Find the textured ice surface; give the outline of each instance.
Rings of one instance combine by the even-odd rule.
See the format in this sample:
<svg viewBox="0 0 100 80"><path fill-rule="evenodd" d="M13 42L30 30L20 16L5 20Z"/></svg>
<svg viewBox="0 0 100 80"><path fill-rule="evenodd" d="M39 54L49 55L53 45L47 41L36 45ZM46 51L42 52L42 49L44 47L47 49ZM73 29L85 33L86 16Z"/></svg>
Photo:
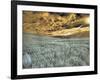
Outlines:
<svg viewBox="0 0 100 80"><path fill-rule="evenodd" d="M89 64L89 39L87 38L75 39L71 39L63 38L65 39L57 38L42 36L38 36L26 33L24 33L23 36L23 54L27 52L27 53L31 55L32 61L32 68L36 68L57 67L75 66L88 66Z"/></svg>

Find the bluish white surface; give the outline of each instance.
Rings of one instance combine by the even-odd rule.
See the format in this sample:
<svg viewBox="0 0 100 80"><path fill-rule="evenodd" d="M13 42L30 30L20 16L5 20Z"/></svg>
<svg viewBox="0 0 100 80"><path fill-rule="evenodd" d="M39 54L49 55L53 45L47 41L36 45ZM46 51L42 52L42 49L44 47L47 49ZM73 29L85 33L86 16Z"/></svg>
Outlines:
<svg viewBox="0 0 100 80"><path fill-rule="evenodd" d="M74 39L76 38L72 39L74 38L69 39L65 38L58 38L43 36L41 36L25 33L23 35L23 54L27 53L31 56L32 62L32 68L39 68L54 67L59 67L74 66L88 66L89 64L89 40L88 38L84 38L76 39L78 38ZM28 68L27 66L26 68Z"/></svg>

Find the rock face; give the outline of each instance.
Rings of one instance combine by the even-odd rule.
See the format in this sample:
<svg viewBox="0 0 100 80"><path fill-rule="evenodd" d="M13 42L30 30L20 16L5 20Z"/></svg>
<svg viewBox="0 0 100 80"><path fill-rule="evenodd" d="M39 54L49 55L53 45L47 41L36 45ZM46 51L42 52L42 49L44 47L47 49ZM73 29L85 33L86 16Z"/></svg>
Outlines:
<svg viewBox="0 0 100 80"><path fill-rule="evenodd" d="M31 55L25 52L24 54L23 52L23 59L22 57L23 61L22 59L23 67L24 68L32 68L32 62Z"/></svg>

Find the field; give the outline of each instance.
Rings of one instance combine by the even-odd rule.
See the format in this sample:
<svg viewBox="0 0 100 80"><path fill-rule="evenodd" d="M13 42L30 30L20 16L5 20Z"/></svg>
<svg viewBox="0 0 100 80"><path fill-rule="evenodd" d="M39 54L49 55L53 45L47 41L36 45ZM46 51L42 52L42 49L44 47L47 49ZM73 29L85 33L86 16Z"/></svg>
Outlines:
<svg viewBox="0 0 100 80"><path fill-rule="evenodd" d="M30 67L23 67L26 68L39 68L56 67L60 67L77 66L88 66L90 64L89 61L90 57L89 59L89 38L61 38L51 37L45 36L35 35L27 33L23 33L23 54L26 53L28 53L31 57L32 62L32 66Z"/></svg>

